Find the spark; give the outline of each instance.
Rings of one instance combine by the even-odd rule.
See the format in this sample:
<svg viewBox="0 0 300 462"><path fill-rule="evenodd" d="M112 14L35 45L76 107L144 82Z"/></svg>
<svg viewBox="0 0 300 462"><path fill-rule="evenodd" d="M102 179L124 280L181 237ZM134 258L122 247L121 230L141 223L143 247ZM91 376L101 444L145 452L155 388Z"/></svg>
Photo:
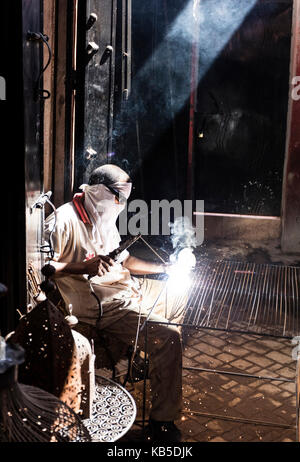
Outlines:
<svg viewBox="0 0 300 462"><path fill-rule="evenodd" d="M174 263L171 255L170 262L173 263L168 271L169 277L167 284L167 288L173 293L183 292L189 288L191 283L191 276L190 274L192 269L196 263L196 259L192 249L188 248L183 248L178 254Z"/></svg>

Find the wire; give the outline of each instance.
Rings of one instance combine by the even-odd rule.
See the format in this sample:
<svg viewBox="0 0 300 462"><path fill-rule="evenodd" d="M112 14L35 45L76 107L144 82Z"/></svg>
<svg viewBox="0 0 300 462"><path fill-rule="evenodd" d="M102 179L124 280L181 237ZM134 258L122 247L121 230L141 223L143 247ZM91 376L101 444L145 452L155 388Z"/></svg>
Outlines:
<svg viewBox="0 0 300 462"><path fill-rule="evenodd" d="M132 375L132 371L134 360L136 353L138 344L139 332L140 334L141 317L142 313L141 312L141 305L140 303L139 310L138 322L137 326L135 342L133 350L130 361L129 374L131 381L133 381Z"/></svg>
<svg viewBox="0 0 300 462"><path fill-rule="evenodd" d="M87 279L89 283L90 288L90 292L92 296L96 299L98 306L99 310L99 314L98 321L100 321L103 315L103 309L102 304L99 298L96 294L92 285L92 283L90 279Z"/></svg>
<svg viewBox="0 0 300 462"><path fill-rule="evenodd" d="M152 313L156 305L162 294L166 288L166 284L165 284L158 297L147 316L146 320L145 321L141 327L141 315L142 317L141 309L141 305L140 303L139 309L139 313L137 326L135 342L132 355L131 358L129 371L130 371L129 375L132 380L132 368L134 360L135 355L137 350L138 341L140 332L144 329L145 325ZM165 264L167 263L165 261L142 236L140 236L141 239L156 256ZM145 358L145 366L146 364L146 359L148 358Z"/></svg>
<svg viewBox="0 0 300 462"><path fill-rule="evenodd" d="M142 236L140 237L141 239L150 249L165 265L166 263L166 262L152 247L148 242L147 244L147 242Z"/></svg>
<svg viewBox="0 0 300 462"><path fill-rule="evenodd" d="M52 51L44 34L40 33L38 33L39 38L40 37L44 44L46 44L48 51L48 60L46 64L42 70L41 70L38 78L35 85L35 98L37 99L39 98L45 100L50 98L51 94L48 90L42 89L40 87L40 81L44 73L50 64L52 57Z"/></svg>
<svg viewBox="0 0 300 462"><path fill-rule="evenodd" d="M50 261L53 260L54 256L54 250L52 236L54 231L56 227L57 219L57 213L56 209L54 205L49 199L46 195L46 201L51 207L54 213L54 223L52 228L49 234L49 239L48 244L40 246L40 252L48 254L49 258L48 264L50 264ZM49 250L44 250L47 249Z"/></svg>

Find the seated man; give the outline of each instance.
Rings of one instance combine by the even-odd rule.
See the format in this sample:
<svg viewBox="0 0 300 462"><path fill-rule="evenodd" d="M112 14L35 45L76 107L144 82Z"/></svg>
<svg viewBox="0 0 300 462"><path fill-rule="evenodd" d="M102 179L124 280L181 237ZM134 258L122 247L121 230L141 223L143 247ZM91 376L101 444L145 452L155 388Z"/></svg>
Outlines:
<svg viewBox="0 0 300 462"><path fill-rule="evenodd" d="M137 329L144 323L162 288L161 281L131 277L131 274L152 274L165 272L166 266L145 261L132 256L126 250L122 252L116 262L109 258L108 254L119 246L120 238L116 225L117 217L124 208L124 203L130 196L132 184L128 175L116 165L105 165L98 168L91 174L88 185L82 185L83 193L75 195L73 201L58 208L56 214L50 215L46 221L46 228L49 233L54 252L52 264L56 267L55 279L59 290L67 306L72 303L74 315L82 322L91 324L112 334L129 345L136 344ZM147 331L147 345L149 357L149 374L152 396L152 403L149 427L154 440L178 441L180 433L173 421L180 417L182 394L182 348L179 330L173 325L149 324ZM183 306L173 306L171 298L161 297L150 316L150 320L164 322L168 320L178 324L182 320ZM95 293L101 301L102 314L99 320L99 310L96 300L91 294L90 282ZM138 335L138 346L143 350L145 328Z"/></svg>

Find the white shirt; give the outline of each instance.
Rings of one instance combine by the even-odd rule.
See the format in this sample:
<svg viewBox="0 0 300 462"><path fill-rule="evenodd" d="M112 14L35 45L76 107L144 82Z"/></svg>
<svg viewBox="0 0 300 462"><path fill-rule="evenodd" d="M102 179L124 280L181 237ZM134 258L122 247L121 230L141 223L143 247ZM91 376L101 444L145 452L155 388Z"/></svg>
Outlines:
<svg viewBox="0 0 300 462"><path fill-rule="evenodd" d="M109 235L110 246L106 243L106 252L104 253L101 244L97 244L93 239L93 225L84 224L71 201L58 208L56 214L56 225L55 221L55 215L51 214L47 219L45 225L45 236L49 235L55 224L52 236L52 243L54 252L53 265L57 262L69 263L74 262L82 262L99 255L105 255L117 248L121 240L116 225L111 228ZM111 271L100 277L96 276L91 279L95 293L100 299L104 308L111 311L110 321L106 316L102 323L103 327L109 323L113 322L127 313L121 309L133 303L138 306L140 298L137 279L131 277L129 270L123 267L121 263L128 257L129 253L125 250L120 255L117 262L111 267ZM55 281L66 305L73 304L73 314L81 320L95 325L99 315L99 309L95 298L91 295L90 286L86 275L72 275L62 272L55 274Z"/></svg>

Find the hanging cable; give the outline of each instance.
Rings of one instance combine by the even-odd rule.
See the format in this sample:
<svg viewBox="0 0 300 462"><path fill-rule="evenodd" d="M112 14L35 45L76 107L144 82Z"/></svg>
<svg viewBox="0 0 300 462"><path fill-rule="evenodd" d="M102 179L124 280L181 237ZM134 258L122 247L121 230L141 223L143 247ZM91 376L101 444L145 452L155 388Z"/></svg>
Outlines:
<svg viewBox="0 0 300 462"><path fill-rule="evenodd" d="M45 203L48 203L51 207L53 211L54 215L54 222L49 234L48 244L42 245L40 248L40 252L43 253L48 254L49 259L48 263L50 264L50 260L52 260L54 256L54 251L52 237L54 231L56 227L57 216L57 212L55 207L54 205L50 200L52 193L50 190L49 192L45 193L42 194L33 205L31 208L32 211L35 208L41 209L44 207Z"/></svg>
<svg viewBox="0 0 300 462"><path fill-rule="evenodd" d="M37 80L34 86L34 100L36 101L39 99L45 100L50 98L51 94L48 90L40 88L41 79L44 73L50 64L52 57L52 51L48 42L49 39L48 36L40 32L36 33L37 32L28 32L27 35L27 39L31 41L37 41L41 40L44 44L46 44L48 51L48 59L46 65L42 68L40 72Z"/></svg>
<svg viewBox="0 0 300 462"><path fill-rule="evenodd" d="M47 69L50 64L52 57L52 51L47 40L49 38L48 37L41 33L39 33L40 37L44 44L46 44L48 51L48 60L46 64L40 72L39 76L36 83L35 90L35 97L36 101L39 98L44 100L49 99L51 95L49 91L45 89L41 89L40 86L40 82L42 77L44 73Z"/></svg>

